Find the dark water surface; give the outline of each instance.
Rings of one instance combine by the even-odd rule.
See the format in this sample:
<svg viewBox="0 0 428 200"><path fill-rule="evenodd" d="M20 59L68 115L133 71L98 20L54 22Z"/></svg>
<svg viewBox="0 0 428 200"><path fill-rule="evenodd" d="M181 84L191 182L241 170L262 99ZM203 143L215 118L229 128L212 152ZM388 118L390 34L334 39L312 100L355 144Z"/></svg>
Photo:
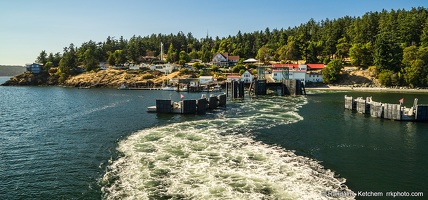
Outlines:
<svg viewBox="0 0 428 200"><path fill-rule="evenodd" d="M147 106L155 105L155 98L168 98L179 99L179 93L160 91L123 91L111 89L97 89L81 90L73 88L49 87L0 87L0 199L61 199L99 199L103 196L101 180L105 175L106 167L114 164L118 154L117 149L119 141L124 141L122 150L126 152L125 144L141 146L141 141L126 137L136 134L168 133L168 129L162 128L175 123L170 131L186 129L195 134L212 130L219 130L222 135L235 134L244 135L257 141L295 151L300 155L318 160L325 167L334 171L342 177L347 179L346 185L353 191L420 191L428 194L426 187L428 158L428 123L400 122L373 118L343 109L343 98L345 94L355 96L373 96L373 100L394 103L404 96L406 106L411 106L414 97L418 97L420 103L428 103L428 94L323 92L314 92L306 97L277 97L239 102L230 102L227 109L201 116L160 115L146 113ZM184 94L187 98L198 98L200 94ZM268 163L272 160L268 157L261 159ZM114 194L114 188L110 188L109 194ZM205 137L191 140L204 141ZM153 143L160 148L163 143ZM233 137L231 141L240 139Z"/></svg>
<svg viewBox="0 0 428 200"><path fill-rule="evenodd" d="M287 127L276 127L269 133L258 133L258 139L271 143L281 144L289 149L295 149L299 154L315 158L321 162L325 167L333 169L339 174L347 179L347 185L354 191L369 191L385 193L391 191L422 192L427 195L427 184L428 176L426 172L428 165L428 122L401 122L375 118L343 109L344 105L343 98L345 94L349 96L360 97L372 96L374 101L389 103L398 103L399 98L404 98L406 107L412 106L414 98L418 98L420 103L428 103L428 94L388 93L356 92L314 92L308 96L308 104L301 108L299 113L305 119Z"/></svg>

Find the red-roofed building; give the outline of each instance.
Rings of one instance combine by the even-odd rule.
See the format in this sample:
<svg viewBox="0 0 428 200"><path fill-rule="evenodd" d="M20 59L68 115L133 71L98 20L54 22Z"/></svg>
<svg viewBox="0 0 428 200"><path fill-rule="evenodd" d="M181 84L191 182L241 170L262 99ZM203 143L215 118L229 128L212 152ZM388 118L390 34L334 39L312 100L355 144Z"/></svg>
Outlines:
<svg viewBox="0 0 428 200"><path fill-rule="evenodd" d="M272 68L283 68L287 67L291 70L292 69L298 68L298 64L272 64Z"/></svg>
<svg viewBox="0 0 428 200"><path fill-rule="evenodd" d="M308 71L309 70L319 70L324 69L324 64L307 64Z"/></svg>
<svg viewBox="0 0 428 200"><path fill-rule="evenodd" d="M229 56L228 53L218 53L214 55L213 56L212 63L215 65L223 67L228 66L233 66L237 64L240 58L239 56Z"/></svg>
<svg viewBox="0 0 428 200"><path fill-rule="evenodd" d="M226 79L227 77L227 81L240 81L241 80L241 76L239 75L227 75Z"/></svg>
<svg viewBox="0 0 428 200"><path fill-rule="evenodd" d="M227 75L227 81L243 81L245 83L251 83L254 79L254 75L253 77L252 73L248 70L246 71L241 75Z"/></svg>
<svg viewBox="0 0 428 200"><path fill-rule="evenodd" d="M296 80L300 80L304 82L323 82L321 70L324 68L324 64L308 64L304 65L294 64L273 64L272 67L273 69L272 74L272 78L277 81L281 81L283 78L283 70L280 69L283 68L288 68L289 70L288 75L288 79Z"/></svg>

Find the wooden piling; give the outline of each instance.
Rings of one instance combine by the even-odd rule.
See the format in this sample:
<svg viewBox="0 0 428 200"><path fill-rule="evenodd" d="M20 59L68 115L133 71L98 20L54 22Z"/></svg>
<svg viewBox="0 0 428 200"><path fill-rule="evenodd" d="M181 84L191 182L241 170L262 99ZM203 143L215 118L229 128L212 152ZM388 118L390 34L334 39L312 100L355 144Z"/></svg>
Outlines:
<svg viewBox="0 0 428 200"><path fill-rule="evenodd" d="M201 98L203 99L198 99L197 102L197 114L205 114L208 107L208 102L206 98Z"/></svg>
<svg viewBox="0 0 428 200"><path fill-rule="evenodd" d="M416 109L415 119L418 121L428 121L428 105L420 104L422 105L417 105L415 111Z"/></svg>
<svg viewBox="0 0 428 200"><path fill-rule="evenodd" d="M385 103L384 106L384 117L385 119L400 120L402 119L401 105L399 104L393 104Z"/></svg>
<svg viewBox="0 0 428 200"><path fill-rule="evenodd" d="M372 102L370 106L370 115L373 117L383 118L384 116L384 108L382 103L378 102Z"/></svg>
<svg viewBox="0 0 428 200"><path fill-rule="evenodd" d="M355 99L356 104L356 108L357 112L364 114L370 113L370 104L368 104L366 100L361 97L357 97L359 98Z"/></svg>
<svg viewBox="0 0 428 200"><path fill-rule="evenodd" d="M254 87L255 91L255 95L266 95L266 84L267 84L266 80L256 80Z"/></svg>
<svg viewBox="0 0 428 200"><path fill-rule="evenodd" d="M346 94L345 96L345 109L353 110L355 109L355 105L356 105L352 96L349 96L349 98Z"/></svg>
<svg viewBox="0 0 428 200"><path fill-rule="evenodd" d="M215 96L210 96L208 102L209 100L209 109L214 109L218 107L218 98Z"/></svg>
<svg viewBox="0 0 428 200"><path fill-rule="evenodd" d="M182 109L181 113L186 114L192 114L197 113L197 105L196 100L184 100L181 103L181 107Z"/></svg>
<svg viewBox="0 0 428 200"><path fill-rule="evenodd" d="M172 101L170 100L158 100L160 99L156 100L156 112L161 113L171 113L172 111Z"/></svg>
<svg viewBox="0 0 428 200"><path fill-rule="evenodd" d="M225 107L226 105L226 95L224 94L222 95L220 95L217 97L219 102L218 105L219 106Z"/></svg>

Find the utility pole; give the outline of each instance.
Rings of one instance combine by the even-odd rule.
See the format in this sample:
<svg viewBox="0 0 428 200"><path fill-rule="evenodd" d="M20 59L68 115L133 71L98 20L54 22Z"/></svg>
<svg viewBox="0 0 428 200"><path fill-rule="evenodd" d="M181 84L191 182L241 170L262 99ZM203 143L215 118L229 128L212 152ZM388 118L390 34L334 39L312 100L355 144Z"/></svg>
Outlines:
<svg viewBox="0 0 428 200"><path fill-rule="evenodd" d="M163 44L161 41L161 49L160 56L160 60L163 61Z"/></svg>

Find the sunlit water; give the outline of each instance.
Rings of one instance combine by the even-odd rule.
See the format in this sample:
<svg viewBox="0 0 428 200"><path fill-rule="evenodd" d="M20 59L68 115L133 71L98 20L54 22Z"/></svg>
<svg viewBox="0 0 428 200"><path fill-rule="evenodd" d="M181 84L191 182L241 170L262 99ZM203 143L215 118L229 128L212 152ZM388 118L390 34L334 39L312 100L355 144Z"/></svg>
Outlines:
<svg viewBox="0 0 428 200"><path fill-rule="evenodd" d="M313 92L306 97L266 97L241 101L228 101L227 108L214 111L202 116L186 115L166 115L147 113L145 108L155 104L155 98L179 100L181 93L160 91L125 91L110 89L99 89L81 90L73 88L49 87L0 87L0 199L146 199L173 198L196 199L321 199L323 192L346 190L348 186L353 191L418 191L427 192L424 180L428 179L424 169L428 166L427 123L397 122L373 118L343 109L343 98L344 94L356 96L373 96L374 100L394 103L404 96L406 106L411 105L414 97L418 97L421 103L428 102L426 94L325 92ZM186 98L199 98L200 94L183 93Z"/></svg>
<svg viewBox="0 0 428 200"><path fill-rule="evenodd" d="M315 161L294 154L279 147L264 144L251 139L253 131L261 130L266 131L273 127L297 122L304 119L296 111L307 102L305 97L274 97L248 101L239 106L233 106L225 111L218 114L216 118L177 123L173 123L165 126L139 131L119 143L119 150L125 155L112 164L110 172L105 175L103 182L108 185L103 188L107 199L118 199L127 198L131 199L170 198L201 199L314 199L322 197L321 192L347 190L343 183L345 179L336 179L330 170L326 170Z"/></svg>

